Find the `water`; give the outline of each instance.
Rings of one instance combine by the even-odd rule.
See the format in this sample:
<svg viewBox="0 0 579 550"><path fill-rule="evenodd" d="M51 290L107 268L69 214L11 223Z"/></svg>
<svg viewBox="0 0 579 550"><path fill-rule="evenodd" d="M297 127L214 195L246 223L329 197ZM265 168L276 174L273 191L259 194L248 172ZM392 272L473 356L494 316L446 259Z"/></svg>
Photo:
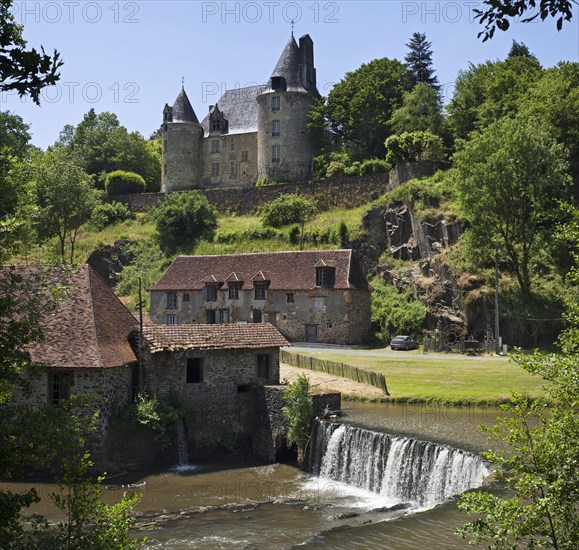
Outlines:
<svg viewBox="0 0 579 550"><path fill-rule="evenodd" d="M177 422L177 426L176 430L177 438L178 460L178 466L182 467L188 465L188 448L186 436L185 424L183 418L179 418Z"/></svg>
<svg viewBox="0 0 579 550"><path fill-rule="evenodd" d="M115 502L132 483L143 496L137 508L138 517L136 535L149 537L148 548L162 549L257 549L280 550L298 547L344 549L372 548L377 550L431 548L473 548L453 534L454 529L468 520L451 501L422 512L409 514L410 509L429 507L436 500L407 499L407 495L391 494L383 487L396 487L395 482L381 483L379 490L362 476L358 487L331 478L308 475L291 466L220 460L219 464L211 463L188 464L172 471L133 476L124 480L107 480L111 485L103 492L106 501ZM475 427L479 422L494 419L496 411L422 408L415 406L348 403L348 422L362 432L387 432L407 435L414 439L428 440L441 444L433 447L431 458L436 464L435 453L439 459L447 453L446 464L452 464L450 446L461 447L476 452L488 446ZM44 499L33 511L56 517ZM418 446L428 442L406 444L407 455L418 454ZM35 483L43 498L54 486ZM342 433L352 435L354 428L346 426ZM387 468L380 466L377 459L376 469L384 474ZM410 439L393 437L401 445ZM384 433L369 436L377 442ZM332 471L332 462L328 459L327 470Z"/></svg>

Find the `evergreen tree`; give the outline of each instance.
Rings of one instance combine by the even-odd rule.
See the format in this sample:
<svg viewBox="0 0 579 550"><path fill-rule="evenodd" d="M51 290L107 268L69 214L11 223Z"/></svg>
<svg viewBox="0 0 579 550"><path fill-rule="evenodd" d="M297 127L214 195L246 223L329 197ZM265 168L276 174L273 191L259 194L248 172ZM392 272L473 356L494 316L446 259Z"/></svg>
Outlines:
<svg viewBox="0 0 579 550"><path fill-rule="evenodd" d="M409 81L409 89L413 88L419 83L423 82L429 84L438 91L440 87L432 65L432 57L431 42L427 42L426 34L415 32L406 46L410 49L405 58L407 69L407 77Z"/></svg>
<svg viewBox="0 0 579 550"><path fill-rule="evenodd" d="M513 40L511 48L508 55L508 58L519 56L526 57L533 60L538 62L538 60L534 54L532 54L528 47L524 43Z"/></svg>

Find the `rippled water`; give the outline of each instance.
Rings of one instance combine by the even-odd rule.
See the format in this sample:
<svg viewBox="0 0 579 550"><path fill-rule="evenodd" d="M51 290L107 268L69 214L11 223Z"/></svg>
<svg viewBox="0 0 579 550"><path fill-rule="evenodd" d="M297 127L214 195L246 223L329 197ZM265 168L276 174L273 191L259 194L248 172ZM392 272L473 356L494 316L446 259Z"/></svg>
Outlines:
<svg viewBox="0 0 579 550"><path fill-rule="evenodd" d="M146 475L110 485L104 492L107 500L114 501L126 490L129 482L135 485L133 489L142 493L142 499L137 508L138 518L136 536L149 536L148 548L194 549L287 549L296 547L346 549L371 548L376 549L473 548L453 534L454 529L466 521L453 502L448 502L427 511L409 515L405 509L391 509L393 502L384 496L337 482L309 476L289 465L264 465L233 463L184 465L171 471ZM438 408L400 405L348 403L348 422L391 433L401 433L474 451L486 448L485 439L475 427L482 421L492 421L497 410ZM35 484L43 497L54 488L49 485ZM45 503L34 510L55 517Z"/></svg>

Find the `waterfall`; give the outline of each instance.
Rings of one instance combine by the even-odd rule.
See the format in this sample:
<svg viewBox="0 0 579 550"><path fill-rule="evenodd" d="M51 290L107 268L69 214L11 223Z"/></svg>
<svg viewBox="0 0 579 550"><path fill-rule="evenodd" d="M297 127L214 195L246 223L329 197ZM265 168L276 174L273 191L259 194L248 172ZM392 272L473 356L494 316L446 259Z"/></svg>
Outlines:
<svg viewBox="0 0 579 550"><path fill-rule="evenodd" d="M310 455L310 469L317 475L370 491L396 502L412 503L419 506L432 506L467 490L481 485L484 477L490 473L484 461L474 454L446 446L405 437L376 432L344 424L319 422L315 427Z"/></svg>
<svg viewBox="0 0 579 550"><path fill-rule="evenodd" d="M177 435L178 463L181 466L188 464L188 447L186 437L185 426L183 418L179 418L177 422L176 431Z"/></svg>

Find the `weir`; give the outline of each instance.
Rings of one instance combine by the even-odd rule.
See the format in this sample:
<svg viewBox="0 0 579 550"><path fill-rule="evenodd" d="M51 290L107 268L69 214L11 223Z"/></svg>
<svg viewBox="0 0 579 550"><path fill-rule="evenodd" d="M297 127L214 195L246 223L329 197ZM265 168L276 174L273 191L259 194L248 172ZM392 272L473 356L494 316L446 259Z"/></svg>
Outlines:
<svg viewBox="0 0 579 550"><path fill-rule="evenodd" d="M345 424L317 422L312 436L308 468L316 475L373 492L395 503L407 503L421 507L431 507L465 491L479 486L490 472L485 462L478 456L459 449L406 437L377 432Z"/></svg>

